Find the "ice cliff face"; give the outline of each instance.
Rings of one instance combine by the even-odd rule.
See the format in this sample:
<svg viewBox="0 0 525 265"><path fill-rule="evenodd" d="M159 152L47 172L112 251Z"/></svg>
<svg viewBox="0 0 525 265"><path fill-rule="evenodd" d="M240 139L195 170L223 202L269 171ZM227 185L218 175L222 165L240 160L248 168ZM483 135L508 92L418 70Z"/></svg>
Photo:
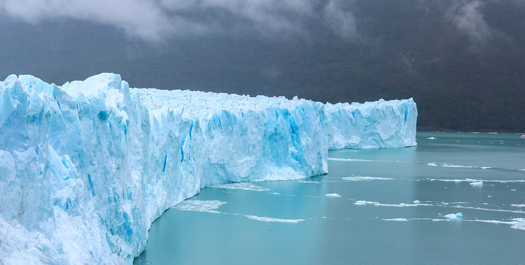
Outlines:
<svg viewBox="0 0 525 265"><path fill-rule="evenodd" d="M197 193L204 186L230 182L301 178L327 173L328 149L352 148L402 147L415 145L416 106L412 100L380 102L361 104L324 104L305 100L246 96L184 91L163 91L151 89L131 89L117 74L101 74L80 82L67 83L60 87L48 84L32 76L10 76L0 84L0 220L0 264L129 264L144 249L150 224L168 208Z"/></svg>

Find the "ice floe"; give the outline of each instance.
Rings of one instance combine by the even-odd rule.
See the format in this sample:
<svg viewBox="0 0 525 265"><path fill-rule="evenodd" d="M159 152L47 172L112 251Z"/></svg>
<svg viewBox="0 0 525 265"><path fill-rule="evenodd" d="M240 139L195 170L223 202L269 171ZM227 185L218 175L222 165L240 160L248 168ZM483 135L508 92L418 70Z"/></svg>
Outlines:
<svg viewBox="0 0 525 265"><path fill-rule="evenodd" d="M471 182L470 185L476 187L481 187L483 186L483 182L481 181L477 181L475 182Z"/></svg>
<svg viewBox="0 0 525 265"><path fill-rule="evenodd" d="M246 217L250 219L265 222L269 222L288 223L298 223L304 221L304 219L282 219L278 218L262 217L251 215L243 215Z"/></svg>
<svg viewBox="0 0 525 265"><path fill-rule="evenodd" d="M214 211L217 209L221 206L227 203L225 202L224 202L216 200L187 200L180 203L173 207L173 208L184 211L204 212L217 213L221 213L218 211Z"/></svg>
<svg viewBox="0 0 525 265"><path fill-rule="evenodd" d="M461 212L457 213L453 214L455 213L445 215L444 217L448 219L455 220L464 218L463 217L463 216Z"/></svg>

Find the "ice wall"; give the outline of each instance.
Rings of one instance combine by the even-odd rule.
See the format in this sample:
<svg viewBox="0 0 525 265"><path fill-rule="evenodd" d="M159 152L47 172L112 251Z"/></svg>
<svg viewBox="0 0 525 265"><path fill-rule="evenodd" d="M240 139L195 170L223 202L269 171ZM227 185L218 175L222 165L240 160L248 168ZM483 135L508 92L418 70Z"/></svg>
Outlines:
<svg viewBox="0 0 525 265"><path fill-rule="evenodd" d="M151 89L131 89L117 74L101 74L80 82L67 83L60 87L48 84L32 76L10 76L0 84L0 216L0 264L129 264L144 249L150 225L164 210L193 195L207 185L244 181L302 178L327 173L327 154L329 148L400 147L415 144L415 104L411 101L368 103L364 105L326 105L306 100L244 96L186 91L162 91ZM359 125L359 129L342 128Z"/></svg>
<svg viewBox="0 0 525 265"><path fill-rule="evenodd" d="M326 127L329 150L334 150L348 148L352 149L375 148L396 148L416 145L416 133L417 111L416 105L413 99L385 101L382 99L375 102L367 102L363 104L357 103L350 104L346 103L331 104L327 103L325 109L327 120Z"/></svg>

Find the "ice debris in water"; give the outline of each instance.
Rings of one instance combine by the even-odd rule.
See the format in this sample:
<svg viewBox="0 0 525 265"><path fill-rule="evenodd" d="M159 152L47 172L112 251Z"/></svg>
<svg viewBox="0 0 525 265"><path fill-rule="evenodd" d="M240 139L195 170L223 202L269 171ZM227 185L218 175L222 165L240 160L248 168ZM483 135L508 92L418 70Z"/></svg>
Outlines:
<svg viewBox="0 0 525 265"><path fill-rule="evenodd" d="M413 203L415 204L419 204L422 203L418 200L414 200Z"/></svg>
<svg viewBox="0 0 525 265"><path fill-rule="evenodd" d="M331 193L329 194L325 194L326 197L337 198L341 197L342 196L336 193Z"/></svg>
<svg viewBox="0 0 525 265"><path fill-rule="evenodd" d="M481 187L483 186L483 182L481 181L477 181L475 182L471 182L470 185L476 187Z"/></svg>
<svg viewBox="0 0 525 265"><path fill-rule="evenodd" d="M174 208L179 210L188 211L203 212L220 213L217 211L214 210L217 209L222 205L227 203L225 202L214 200L186 200L176 205Z"/></svg>
<svg viewBox="0 0 525 265"><path fill-rule="evenodd" d="M328 149L353 148L390 148L416 145L417 106L412 99L361 103L324 104L302 99L287 100L283 97L255 97L191 91L144 89L132 88L116 74L104 73L87 79L57 86L28 75L9 75L0 85L0 198L2 205L0 209L0 264L26 263L73 264L129 264L144 250L151 223L167 209L198 193L202 187L238 182L284 179L299 179L328 173ZM219 203L201 203L190 200L179 205L180 210L215 211Z"/></svg>
<svg viewBox="0 0 525 265"><path fill-rule="evenodd" d="M462 219L463 216L461 212L459 213L454 214L452 213L453 214L448 214L444 216L445 218L449 219L453 219L457 220L458 219Z"/></svg>
<svg viewBox="0 0 525 265"><path fill-rule="evenodd" d="M433 140L438 139L434 137L430 137L426 139Z"/></svg>
<svg viewBox="0 0 525 265"><path fill-rule="evenodd" d="M298 223L304 221L304 219L282 219L278 218L262 217L251 215L244 215L248 218L254 220L266 222L270 222L289 223Z"/></svg>

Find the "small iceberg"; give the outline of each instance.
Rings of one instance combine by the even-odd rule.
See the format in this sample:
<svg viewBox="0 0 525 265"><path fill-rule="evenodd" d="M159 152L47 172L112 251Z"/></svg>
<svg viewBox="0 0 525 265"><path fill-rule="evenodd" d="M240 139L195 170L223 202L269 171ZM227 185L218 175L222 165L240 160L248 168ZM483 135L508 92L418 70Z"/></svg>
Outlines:
<svg viewBox="0 0 525 265"><path fill-rule="evenodd" d="M474 187L481 187L483 186L483 182L481 181L477 181L475 182L471 182L470 185Z"/></svg>
<svg viewBox="0 0 525 265"><path fill-rule="evenodd" d="M413 203L415 204L419 204L422 203L418 200L414 200Z"/></svg>
<svg viewBox="0 0 525 265"><path fill-rule="evenodd" d="M520 139L525 139L525 134L524 134L520 136Z"/></svg>
<svg viewBox="0 0 525 265"><path fill-rule="evenodd" d="M454 214L452 213L453 214L448 214L444 216L445 218L455 220L461 220L462 218L462 214L461 212L459 213Z"/></svg>
<svg viewBox="0 0 525 265"><path fill-rule="evenodd" d="M341 197L342 196L336 193L331 193L329 194L325 194L326 197L337 198Z"/></svg>
<svg viewBox="0 0 525 265"><path fill-rule="evenodd" d="M430 137L426 139L433 140L438 139L434 137Z"/></svg>

